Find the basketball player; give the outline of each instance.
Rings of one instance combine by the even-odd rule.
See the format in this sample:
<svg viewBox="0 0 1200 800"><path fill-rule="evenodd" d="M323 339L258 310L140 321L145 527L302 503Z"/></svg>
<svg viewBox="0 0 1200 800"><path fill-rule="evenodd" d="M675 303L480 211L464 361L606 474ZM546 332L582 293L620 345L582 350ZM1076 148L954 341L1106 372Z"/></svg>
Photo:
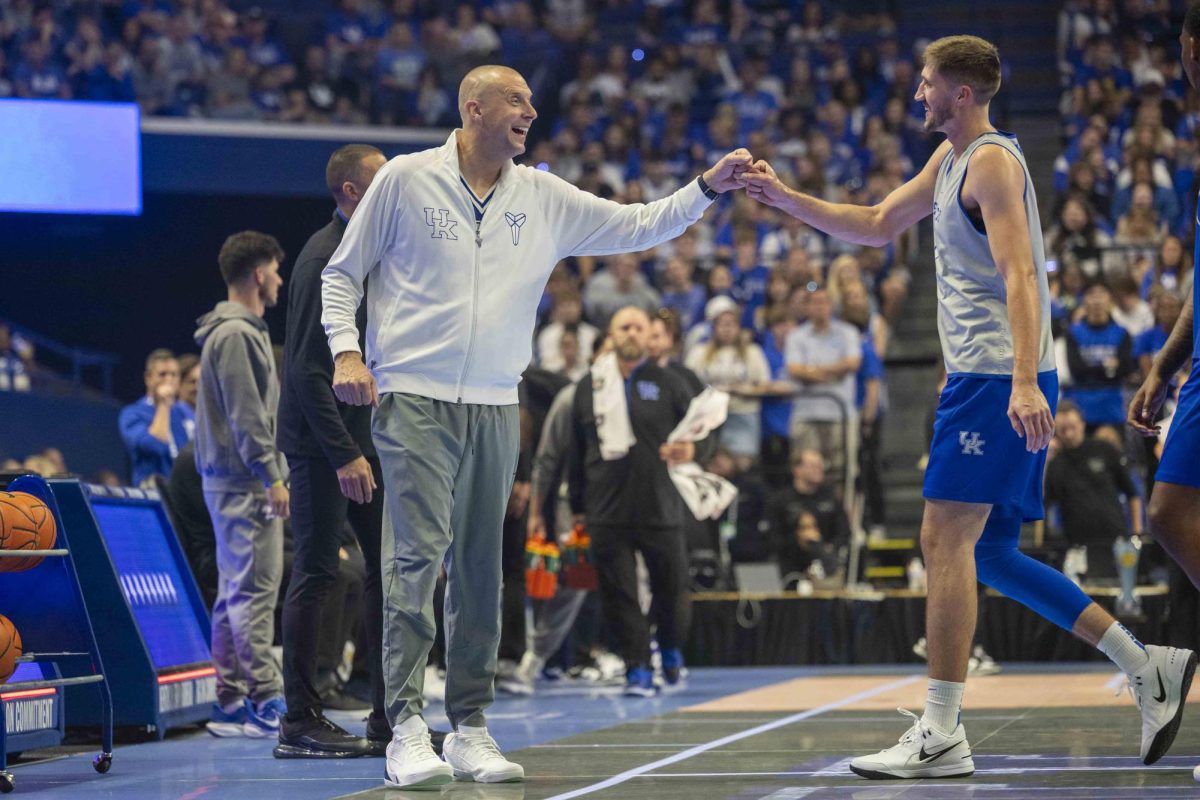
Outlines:
<svg viewBox="0 0 1200 800"><path fill-rule="evenodd" d="M484 712L493 700L500 626L501 530L518 456L517 383L530 358L536 307L553 266L566 256L643 250L670 239L698 220L718 193L738 187L734 174L749 166L749 152L736 150L677 192L654 203L623 206L581 191L550 173L513 164L537 116L526 80L509 67L483 66L468 72L458 90L462 125L443 146L388 161L372 182L323 274L323 321L334 358L333 391L345 403L376 406L371 431L381 460L385 498L383 549L385 698L394 741L387 747L386 780L394 786L433 786L457 778L486 782L523 780L523 768L505 759L486 730ZM421 712L424 666L435 634L432 601L438 569L446 566L447 714L455 730L444 742L445 764L435 756ZM369 272L366 362L361 357L355 316Z"/></svg>
<svg viewBox="0 0 1200 800"><path fill-rule="evenodd" d="M851 762L853 772L872 779L971 776L975 767L959 714L976 618L976 577L1100 649L1127 674L1143 719L1141 757L1147 765L1160 759L1175 738L1197 660L1191 651L1143 645L1062 574L1018 552L1020 523L1043 517L1042 483L1047 446L1053 434L1053 409L1058 393L1050 330L1048 290L1036 195L1016 137L992 128L987 110L1000 84L1000 58L994 45L973 36L951 36L929 44L916 97L926 108L925 128L948 136L918 175L872 208L830 203L787 189L764 161L741 176L751 196L832 235L865 245L882 246L930 213L933 217L941 344L949 378L939 402L924 491L926 502L921 538L929 579L926 625L930 675L925 710L895 747Z"/></svg>

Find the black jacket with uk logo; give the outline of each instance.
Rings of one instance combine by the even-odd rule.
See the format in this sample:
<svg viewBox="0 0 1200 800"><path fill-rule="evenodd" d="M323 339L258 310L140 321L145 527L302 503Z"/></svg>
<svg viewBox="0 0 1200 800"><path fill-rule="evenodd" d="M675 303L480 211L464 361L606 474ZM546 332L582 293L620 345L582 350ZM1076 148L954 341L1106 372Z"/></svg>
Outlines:
<svg viewBox="0 0 1200 800"><path fill-rule="evenodd" d="M602 459L593 402L592 378L590 374L581 379L576 391L573 409L575 439L570 462L569 477L572 511L584 514L588 525L648 528L672 528L681 526L688 511L658 452L671 432L686 415L690 402L697 394L677 372L663 368L646 360L634 370L625 382L625 393L632 431L636 441L624 457L608 461ZM715 436L696 443L696 461L710 454L715 444Z"/></svg>

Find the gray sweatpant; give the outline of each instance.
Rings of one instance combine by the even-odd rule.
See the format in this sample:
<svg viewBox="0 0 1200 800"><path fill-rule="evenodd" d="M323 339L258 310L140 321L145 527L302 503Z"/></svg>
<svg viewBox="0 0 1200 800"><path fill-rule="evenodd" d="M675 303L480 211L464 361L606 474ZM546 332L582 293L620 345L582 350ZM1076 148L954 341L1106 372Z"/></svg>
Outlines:
<svg viewBox="0 0 1200 800"><path fill-rule="evenodd" d="M424 670L435 635L433 596L438 572L444 562L447 576L444 612L447 670L445 704L451 726L484 724L484 710L492 704L500 634L502 522L516 472L519 442L518 407L459 404L399 393L386 393L373 416L372 432L383 470L385 498L382 562L384 605L383 644L385 699L388 718L393 727L422 712Z"/></svg>
<svg viewBox="0 0 1200 800"><path fill-rule="evenodd" d="M218 703L226 705L247 697L258 703L283 694L282 678L277 664L270 651L274 636L274 616L283 570L283 526L281 520L267 517L268 494L262 490L249 492L204 491L205 502L214 526L218 575L218 588L211 619L212 659L216 670Z"/></svg>

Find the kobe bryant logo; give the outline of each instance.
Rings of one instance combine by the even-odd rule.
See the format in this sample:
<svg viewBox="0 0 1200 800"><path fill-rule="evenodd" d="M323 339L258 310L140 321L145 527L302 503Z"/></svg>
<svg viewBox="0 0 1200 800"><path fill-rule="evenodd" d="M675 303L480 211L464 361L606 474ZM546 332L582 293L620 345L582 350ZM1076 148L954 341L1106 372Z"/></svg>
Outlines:
<svg viewBox="0 0 1200 800"><path fill-rule="evenodd" d="M458 223L449 217L449 210L426 207L424 211L426 223L431 229L431 238L458 240L455 231Z"/></svg>
<svg viewBox="0 0 1200 800"><path fill-rule="evenodd" d="M986 442L981 438L978 432L959 431L959 442L962 448L962 454L983 456L983 446Z"/></svg>
<svg viewBox="0 0 1200 800"><path fill-rule="evenodd" d="M522 213L514 214L506 211L505 216L506 220L510 227L512 240L514 246L518 244L521 226L526 222L526 214Z"/></svg>

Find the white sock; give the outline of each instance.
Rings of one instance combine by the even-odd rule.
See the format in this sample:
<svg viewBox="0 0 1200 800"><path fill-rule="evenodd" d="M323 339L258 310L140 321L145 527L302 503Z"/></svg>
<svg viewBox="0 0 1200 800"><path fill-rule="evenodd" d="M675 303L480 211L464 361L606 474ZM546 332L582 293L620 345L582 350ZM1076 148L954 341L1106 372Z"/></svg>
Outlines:
<svg viewBox="0 0 1200 800"><path fill-rule="evenodd" d="M958 725L965 683L944 681L930 679L928 683L927 696L923 719L927 725L943 735L951 735Z"/></svg>
<svg viewBox="0 0 1200 800"><path fill-rule="evenodd" d="M1097 644L1097 648L1125 673L1131 675L1136 673L1148 662L1149 658L1144 646L1122 625L1118 622L1114 621Z"/></svg>
<svg viewBox="0 0 1200 800"><path fill-rule="evenodd" d="M223 712L227 714L234 714L245 705L243 700L239 700L237 701L231 701L230 703L222 705Z"/></svg>

